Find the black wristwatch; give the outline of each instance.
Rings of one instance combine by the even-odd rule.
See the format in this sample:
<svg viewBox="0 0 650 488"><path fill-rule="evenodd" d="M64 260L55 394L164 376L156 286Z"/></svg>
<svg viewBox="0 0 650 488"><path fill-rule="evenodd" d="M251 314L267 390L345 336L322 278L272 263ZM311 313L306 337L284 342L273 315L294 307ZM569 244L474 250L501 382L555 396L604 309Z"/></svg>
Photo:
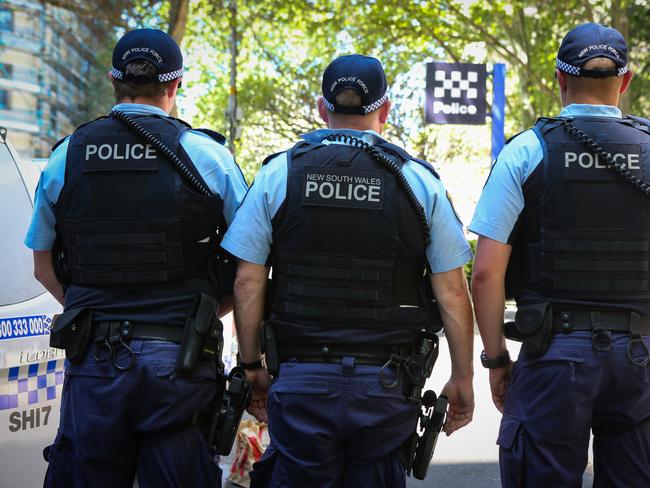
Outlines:
<svg viewBox="0 0 650 488"><path fill-rule="evenodd" d="M245 362L241 361L241 358L238 353L237 357L237 361L239 366L245 370L252 370L259 369L263 368L262 360L260 359L250 362Z"/></svg>
<svg viewBox="0 0 650 488"><path fill-rule="evenodd" d="M485 351L482 351L480 356L481 362L484 367L488 369L497 369L506 366L510 361L510 355L507 349L503 354L493 359L488 359Z"/></svg>

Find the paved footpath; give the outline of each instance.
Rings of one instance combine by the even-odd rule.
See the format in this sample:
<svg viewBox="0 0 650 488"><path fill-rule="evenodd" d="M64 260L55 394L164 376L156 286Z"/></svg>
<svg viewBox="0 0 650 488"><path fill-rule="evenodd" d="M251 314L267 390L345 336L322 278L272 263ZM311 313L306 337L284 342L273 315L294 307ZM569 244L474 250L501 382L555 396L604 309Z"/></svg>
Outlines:
<svg viewBox="0 0 650 488"><path fill-rule="evenodd" d="M475 398L475 410L472 423L447 438L443 433L438 440L435 454L426 479L422 481L412 478L407 479L407 488L451 487L458 488L497 488L501 486L498 463L498 447L495 442L497 437L501 415L493 404L490 393L488 379L488 371L480 365L479 356L482 349L480 337L475 336L475 376L474 380ZM431 378L427 381L427 389L433 389L438 394L450 375L450 358L446 340L442 338L440 342L440 354ZM508 340L508 348L512 357L516 358L520 347L519 343ZM584 479L584 487L591 487L593 480L590 463Z"/></svg>

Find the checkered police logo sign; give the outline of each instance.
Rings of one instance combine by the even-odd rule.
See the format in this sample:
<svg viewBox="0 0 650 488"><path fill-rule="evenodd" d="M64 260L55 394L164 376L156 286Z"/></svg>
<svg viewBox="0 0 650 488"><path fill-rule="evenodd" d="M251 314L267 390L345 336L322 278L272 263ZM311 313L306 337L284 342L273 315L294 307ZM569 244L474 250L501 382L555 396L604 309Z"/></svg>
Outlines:
<svg viewBox="0 0 650 488"><path fill-rule="evenodd" d="M427 122L442 124L484 124L486 112L486 66L482 64L454 63L440 63L436 62L427 64L425 113Z"/></svg>

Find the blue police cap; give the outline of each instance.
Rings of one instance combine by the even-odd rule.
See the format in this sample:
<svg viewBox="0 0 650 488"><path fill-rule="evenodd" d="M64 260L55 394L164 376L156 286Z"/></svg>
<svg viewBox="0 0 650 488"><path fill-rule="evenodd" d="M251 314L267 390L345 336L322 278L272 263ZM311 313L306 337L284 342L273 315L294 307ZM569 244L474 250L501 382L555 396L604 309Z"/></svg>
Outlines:
<svg viewBox="0 0 650 488"><path fill-rule="evenodd" d="M111 73L114 78L137 83L166 82L182 77L183 73L183 58L179 47L173 38L163 31L156 29L137 29L126 33L117 43L114 48L112 58L112 68ZM144 60L152 64L156 70L156 78L138 77L130 77L124 74L126 65L137 60Z"/></svg>
<svg viewBox="0 0 650 488"><path fill-rule="evenodd" d="M623 36L615 29L595 23L585 23L571 30L564 38L559 49L556 60L556 66L559 70L575 76L594 77L620 76L627 72L627 44ZM612 60L616 65L616 69L603 71L595 70L589 70L582 68L583 64L594 58L606 58Z"/></svg>
<svg viewBox="0 0 650 488"><path fill-rule="evenodd" d="M324 72L322 82L322 90L325 106L331 111L337 113L364 115L376 110L384 104L388 98L386 93L387 89L387 81L382 65L378 59L357 54L338 57L328 65ZM351 89L359 95L362 101L362 107L346 107L336 104L336 95L346 89Z"/></svg>

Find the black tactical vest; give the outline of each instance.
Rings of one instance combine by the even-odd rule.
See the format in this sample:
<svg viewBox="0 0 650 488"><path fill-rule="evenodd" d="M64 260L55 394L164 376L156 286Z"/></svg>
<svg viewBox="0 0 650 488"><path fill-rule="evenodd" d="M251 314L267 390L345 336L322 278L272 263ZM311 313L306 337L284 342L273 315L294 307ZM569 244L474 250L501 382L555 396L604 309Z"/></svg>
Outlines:
<svg viewBox="0 0 650 488"><path fill-rule="evenodd" d="M78 128L71 137L68 146L64 185L55 207L57 233L66 251L72 286L111 290L151 292L157 288L172 285L178 293L198 291L214 294L208 264L215 252L215 238L222 220L223 203L220 198L203 196L188 188L170 162L118 120L105 116ZM180 146L180 138L189 126L171 117L132 115L134 119L176 153L203 183L200 176Z"/></svg>
<svg viewBox="0 0 650 488"><path fill-rule="evenodd" d="M273 220L273 295L270 320L280 341L315 341L361 342L371 340L381 343L408 342L429 323L430 284L427 276L424 235L416 215L403 190L398 187L395 175L361 149L341 144L316 144L301 142L288 152L287 197ZM376 146L390 154L400 168L409 157L401 148L385 143ZM434 173L430 164L418 161Z"/></svg>
<svg viewBox="0 0 650 488"><path fill-rule="evenodd" d="M519 304L542 301L590 307L628 309L650 316L650 198L607 165L603 158L567 134L562 125L562 119L540 119L534 129L543 147L545 157L524 185L525 206L518 223L507 279L508 296L515 296ZM650 181L650 136L647 128L631 120L606 117L581 117L571 120L572 124L598 143L613 159L624 163L627 170L643 180Z"/></svg>

